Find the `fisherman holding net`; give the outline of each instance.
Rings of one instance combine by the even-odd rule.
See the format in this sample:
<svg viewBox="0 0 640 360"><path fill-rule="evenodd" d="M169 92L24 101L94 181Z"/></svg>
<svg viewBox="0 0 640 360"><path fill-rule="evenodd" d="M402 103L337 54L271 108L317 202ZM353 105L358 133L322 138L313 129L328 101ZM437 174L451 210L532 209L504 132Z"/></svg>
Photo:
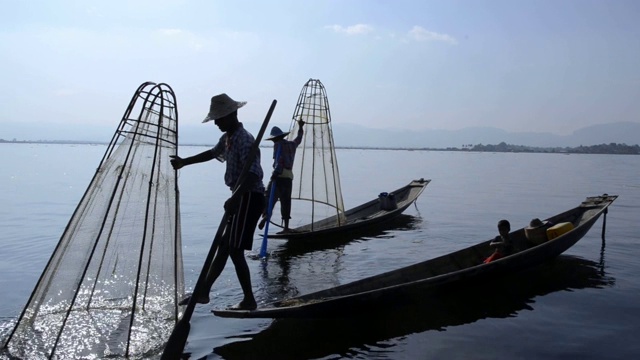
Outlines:
<svg viewBox="0 0 640 360"><path fill-rule="evenodd" d="M270 137L266 140L272 140L274 144L273 157L274 161L273 166L273 170L266 192L268 199L272 191L274 192L273 201L267 205L269 207L263 215L263 219L260 222L259 229L263 228L268 219L266 214L270 214L277 201L280 201L280 207L284 233L290 232L289 223L291 212L291 200L293 177L292 169L294 162L296 149L302 141L303 135L303 126L305 123L301 118L297 121L298 125L298 132L296 138L292 141L284 139L290 132L283 132L279 127L275 126L271 129Z"/></svg>
<svg viewBox="0 0 640 360"><path fill-rule="evenodd" d="M205 286L201 292L192 294L198 303L206 304L210 301L209 297L210 289L224 268L229 257L233 262L244 296L243 300L238 304L229 308L236 310L254 310L257 306L252 289L249 269L243 251L252 249L254 232L259 219L265 208L264 187L262 180L263 176L263 171L260 164L260 155L258 151L254 159L250 159L252 163L246 178L239 186L238 190L224 203L224 210L230 215L217 252L208 271ZM237 116L237 110L246 104L246 102L236 102L225 93L212 97L209 114L202 123L213 121L223 133L217 144L211 149L190 157L184 158L172 156L171 164L176 170L188 165L204 162L215 159L226 163L226 171L224 176L225 184L233 190L237 183L254 141L254 137L245 129ZM189 303L190 297L181 300L180 305L185 305Z"/></svg>

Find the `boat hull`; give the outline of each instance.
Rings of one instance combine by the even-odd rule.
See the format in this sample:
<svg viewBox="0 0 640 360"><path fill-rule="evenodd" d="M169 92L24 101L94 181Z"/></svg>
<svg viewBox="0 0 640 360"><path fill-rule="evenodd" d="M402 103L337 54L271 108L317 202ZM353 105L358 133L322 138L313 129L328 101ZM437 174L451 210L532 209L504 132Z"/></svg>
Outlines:
<svg viewBox="0 0 640 360"><path fill-rule="evenodd" d="M213 310L214 314L221 317L246 318L308 318L352 316L356 313L373 310L377 307L402 304L403 299L419 296L429 296L442 292L449 293L462 286L471 282L476 283L536 266L555 258L577 243L592 227L601 215L606 212L609 206L618 197L606 195L590 197L574 208L546 219L552 223L572 222L574 229L558 237L538 245L528 243L523 229L516 230L510 234L517 251L513 254L488 263L482 261L493 252L489 244L491 240L445 255L416 264L332 288L273 303L263 308L251 311Z"/></svg>
<svg viewBox="0 0 640 360"><path fill-rule="evenodd" d="M310 224L295 228L291 232L285 233L268 234L268 238L276 239L303 240L309 241L315 239L322 240L326 235L335 234L343 234L359 230L384 223L396 217L401 214L412 204L417 200L431 180L420 179L411 181L409 184L390 193L395 195L397 206L393 209L382 209L378 198L374 199L349 210L344 213L345 219L339 226L335 216Z"/></svg>

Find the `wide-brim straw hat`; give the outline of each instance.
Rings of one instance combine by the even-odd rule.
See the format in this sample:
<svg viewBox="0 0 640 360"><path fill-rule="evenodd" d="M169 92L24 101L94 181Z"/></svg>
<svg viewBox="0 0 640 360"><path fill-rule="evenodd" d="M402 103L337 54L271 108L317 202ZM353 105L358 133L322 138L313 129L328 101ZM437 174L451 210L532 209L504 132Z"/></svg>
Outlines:
<svg viewBox="0 0 640 360"><path fill-rule="evenodd" d="M242 107L248 102L244 101L235 101L225 93L221 93L223 94L216 95L211 98L210 110L206 118L201 122L205 123L209 121L216 120L226 116L232 113Z"/></svg>
<svg viewBox="0 0 640 360"><path fill-rule="evenodd" d="M279 127L275 126L271 129L270 136L270 137L265 140L276 140L274 139L282 138L289 134L289 132L283 132Z"/></svg>
<svg viewBox="0 0 640 360"><path fill-rule="evenodd" d="M542 221L538 218L535 218L531 220L529 226L528 224L527 229L533 229L538 228L544 226L548 224L548 221Z"/></svg>

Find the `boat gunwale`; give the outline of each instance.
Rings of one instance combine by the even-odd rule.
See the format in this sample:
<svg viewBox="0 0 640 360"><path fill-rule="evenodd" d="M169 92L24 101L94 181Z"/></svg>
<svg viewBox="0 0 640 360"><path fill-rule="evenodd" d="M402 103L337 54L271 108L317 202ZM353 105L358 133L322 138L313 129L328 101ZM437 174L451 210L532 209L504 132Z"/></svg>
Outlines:
<svg viewBox="0 0 640 360"><path fill-rule="evenodd" d="M333 288L322 290L299 296L270 303L268 307L250 311L211 310L215 315L224 317L247 318L273 318L296 317L294 316L273 316L285 311L290 311L294 315L318 303L328 306L335 302L346 299L355 300L372 294L380 296L394 290L412 287L426 288L448 284L462 279L466 280L474 278L471 274L475 272L482 272L482 276L491 275L509 264L515 263L519 259L527 259L533 253L543 253L549 249L557 248L549 258L554 258L560 255L580 240L591 228L599 218L617 198L617 195L604 194L603 196L589 197L578 206L548 218L548 220L568 217L576 213L576 220L580 220L590 211L597 210L589 215L585 221L581 221L575 228L553 239L517 252L488 263L481 263L457 270L406 282L363 291L340 295L324 297L316 297L321 293L355 286L401 272L410 272L412 268L423 267L432 262L451 256L487 246L493 240L488 240L462 249L417 263L337 286ZM537 265L541 261L535 261L532 266L523 261L516 271L520 271L524 268ZM281 305L285 302L301 301L301 304L289 305ZM590 199L601 199L598 203L589 202ZM524 228L516 230L510 233L524 232Z"/></svg>
<svg viewBox="0 0 640 360"><path fill-rule="evenodd" d="M381 213L373 217L358 221L359 219L349 220L349 217L363 210L374 206L378 206L378 198L366 202L348 210L344 214L347 219L344 225L328 227L313 231L301 231L297 229L309 227L313 224L308 224L292 229L292 232L281 234L279 233L266 235L271 239L298 240L314 238L325 235L347 231L353 231L370 224L383 222L402 213L413 203L415 203L427 186L431 181L431 179L420 179L413 180L408 184L391 192L392 193L399 193L406 192L410 194L413 188L419 188L416 194L412 197L407 196L407 200L403 200L402 206L399 203L397 208L390 210L381 210L371 214ZM318 221L314 223L322 222L335 217L335 216L324 219Z"/></svg>

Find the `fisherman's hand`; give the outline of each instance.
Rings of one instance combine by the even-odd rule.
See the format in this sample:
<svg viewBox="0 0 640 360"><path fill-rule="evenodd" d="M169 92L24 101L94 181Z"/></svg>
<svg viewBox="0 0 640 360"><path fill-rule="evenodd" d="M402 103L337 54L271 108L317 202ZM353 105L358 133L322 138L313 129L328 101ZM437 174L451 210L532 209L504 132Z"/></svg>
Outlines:
<svg viewBox="0 0 640 360"><path fill-rule="evenodd" d="M302 119L301 116L298 121L298 124L301 129L305 123Z"/></svg>
<svg viewBox="0 0 640 360"><path fill-rule="evenodd" d="M175 171L185 166L186 165L184 159L176 155L170 155L171 160L170 161L171 164Z"/></svg>
<svg viewBox="0 0 640 360"><path fill-rule="evenodd" d="M240 199L237 197L233 197L234 196L231 197L225 201L224 207L225 211L231 214L235 214L237 212L240 205Z"/></svg>

